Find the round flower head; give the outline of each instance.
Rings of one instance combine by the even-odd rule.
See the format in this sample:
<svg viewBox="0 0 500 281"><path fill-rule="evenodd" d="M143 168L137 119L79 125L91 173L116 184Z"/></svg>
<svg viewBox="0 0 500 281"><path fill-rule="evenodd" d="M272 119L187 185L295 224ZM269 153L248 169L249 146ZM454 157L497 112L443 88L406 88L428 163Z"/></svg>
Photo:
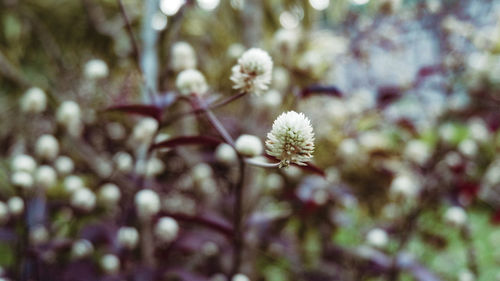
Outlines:
<svg viewBox="0 0 500 281"><path fill-rule="evenodd" d="M253 48L246 51L238 60L238 64L233 67L232 70L231 80L234 84L233 88L242 92L254 93L259 95L268 89L269 83L270 85L272 75L273 61L267 52L261 49Z"/></svg>
<svg viewBox="0 0 500 281"><path fill-rule="evenodd" d="M309 119L302 113L298 113L294 111L288 111L290 112L283 113L274 121L271 132L268 132L266 144L268 154L275 157L280 160L280 167L286 167L292 163L303 165L313 157L312 154L314 150L314 133Z"/></svg>
<svg viewBox="0 0 500 281"><path fill-rule="evenodd" d="M191 45L185 42L176 42L171 49L171 66L176 72L188 69L192 69L196 67L197 63L195 51Z"/></svg>
<svg viewBox="0 0 500 281"><path fill-rule="evenodd" d="M107 64L103 61L99 59L91 59L85 64L84 71L85 76L90 79L99 79L107 77L109 72Z"/></svg>
<svg viewBox="0 0 500 281"><path fill-rule="evenodd" d="M183 71L178 74L176 81L176 86L179 90L182 95L188 95L192 93L198 94L200 95L204 94L207 90L207 84L205 78L201 72L197 70L193 69L189 69Z"/></svg>
<svg viewBox="0 0 500 281"><path fill-rule="evenodd" d="M26 91L26 92L22 98L21 103L21 108L23 112L32 113L40 113L44 111L46 109L47 105L47 98L45 93L42 89L35 87L33 87Z"/></svg>

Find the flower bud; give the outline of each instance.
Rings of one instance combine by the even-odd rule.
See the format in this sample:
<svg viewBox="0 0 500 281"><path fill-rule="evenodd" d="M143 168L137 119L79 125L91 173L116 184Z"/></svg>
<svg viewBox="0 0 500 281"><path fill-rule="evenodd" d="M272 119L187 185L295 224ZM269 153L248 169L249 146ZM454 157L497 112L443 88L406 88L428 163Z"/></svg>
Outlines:
<svg viewBox="0 0 500 281"><path fill-rule="evenodd" d="M36 168L37 165L35 161L31 156L24 154L20 154L13 157L11 164L12 171L23 171L29 173L33 173Z"/></svg>
<svg viewBox="0 0 500 281"><path fill-rule="evenodd" d="M161 242L162 243L167 243L171 242L176 239L179 231L179 227L177 222L175 219L168 217L164 217L160 218L156 225L155 229L155 233L157 237Z"/></svg>
<svg viewBox="0 0 500 281"><path fill-rule="evenodd" d="M116 256L112 254L107 254L103 256L102 256L100 260L100 263L101 267L105 273L110 274L115 274L119 271L120 267L120 261L117 256Z"/></svg>
<svg viewBox="0 0 500 281"><path fill-rule="evenodd" d="M463 226L466 223L467 219L467 215L465 211L462 207L454 206L447 209L444 215L445 222L452 226L459 227Z"/></svg>
<svg viewBox="0 0 500 281"><path fill-rule="evenodd" d="M84 188L85 185L82 179L79 177L75 175L68 175L70 176L66 176L63 182L63 187L66 192L66 193L71 194L77 190L81 188Z"/></svg>
<svg viewBox="0 0 500 281"><path fill-rule="evenodd" d="M76 102L72 101L66 101L61 104L57 110L56 117L59 124L63 125L68 132L72 136L79 136L82 130L81 114L81 110L79 106Z"/></svg>
<svg viewBox="0 0 500 281"><path fill-rule="evenodd" d="M24 210L24 202L22 198L15 196L16 197L11 197L7 202L7 206L10 213L11 214L14 216L18 216L22 214Z"/></svg>
<svg viewBox="0 0 500 281"><path fill-rule="evenodd" d="M74 168L74 164L71 158L70 158L66 156L60 156L55 160L55 164L54 164L57 171L60 175L66 175L72 173Z"/></svg>
<svg viewBox="0 0 500 281"><path fill-rule="evenodd" d="M390 192L393 197L398 198L405 198L403 199L413 198L417 195L420 189L420 186L416 178L412 177L408 175L398 175L392 182L390 188Z"/></svg>
<svg viewBox="0 0 500 281"><path fill-rule="evenodd" d="M94 250L94 248L91 242L85 239L80 239L74 242L71 250L71 254L73 258L83 258L88 256L91 255Z"/></svg>
<svg viewBox="0 0 500 281"><path fill-rule="evenodd" d="M176 42L171 49L171 65L173 70L177 72L188 69L195 69L197 64L195 52L191 45L185 42Z"/></svg>
<svg viewBox="0 0 500 281"><path fill-rule="evenodd" d="M29 239L32 244L37 245L45 243L49 240L49 234L47 230L44 226L40 225L39 225L30 230L29 235Z"/></svg>
<svg viewBox="0 0 500 281"><path fill-rule="evenodd" d="M134 128L132 135L132 139L134 143L143 144L149 144L153 138L158 128L158 123L155 119L151 118L144 118L138 122Z"/></svg>
<svg viewBox="0 0 500 281"><path fill-rule="evenodd" d="M43 165L38 168L36 172L35 177L36 184L40 187L44 189L48 189L56 185L57 181L57 175L54 169L50 166L46 165Z"/></svg>
<svg viewBox="0 0 500 281"><path fill-rule="evenodd" d="M46 134L39 137L35 145L35 154L41 159L48 160L52 160L56 158L59 152L59 144L57 140L54 136Z"/></svg>
<svg viewBox="0 0 500 281"><path fill-rule="evenodd" d="M119 152L114 155L113 159L117 169L122 172L125 173L131 172L133 168L133 159L131 155L129 153L125 152Z"/></svg>
<svg viewBox="0 0 500 281"><path fill-rule="evenodd" d="M245 135L242 135L236 140L235 145L237 151L241 154L247 157L254 157L262 154L263 150L263 146L261 140L257 137L253 135L243 134Z"/></svg>
<svg viewBox="0 0 500 281"><path fill-rule="evenodd" d="M139 234L137 230L133 227L122 227L118 230L117 239L119 244L125 248L129 249L133 249L137 246L139 239Z"/></svg>
<svg viewBox="0 0 500 281"><path fill-rule="evenodd" d="M119 201L121 197L121 193L120 190L117 185L116 185L112 183L108 183L101 186L101 187L98 194L98 198L102 205L106 205L110 207L116 206L116 205Z"/></svg>
<svg viewBox="0 0 500 281"><path fill-rule="evenodd" d="M250 281L249 277L246 276L246 275L239 273L237 274L235 274L231 280L232 281Z"/></svg>
<svg viewBox="0 0 500 281"><path fill-rule="evenodd" d="M71 206L82 211L89 212L93 210L95 206L96 202L96 197L94 193L89 189L84 187L85 188L80 188L73 192L70 199Z"/></svg>
<svg viewBox="0 0 500 281"><path fill-rule="evenodd" d="M40 113L44 111L45 111L47 104L47 100L45 92L42 89L35 87L28 89L24 95L21 100L21 110L26 113Z"/></svg>
<svg viewBox="0 0 500 281"><path fill-rule="evenodd" d="M155 191L148 189L143 189L138 192L135 196L135 202L137 213L140 218L144 220L148 220L160 210L160 199L158 195Z"/></svg>

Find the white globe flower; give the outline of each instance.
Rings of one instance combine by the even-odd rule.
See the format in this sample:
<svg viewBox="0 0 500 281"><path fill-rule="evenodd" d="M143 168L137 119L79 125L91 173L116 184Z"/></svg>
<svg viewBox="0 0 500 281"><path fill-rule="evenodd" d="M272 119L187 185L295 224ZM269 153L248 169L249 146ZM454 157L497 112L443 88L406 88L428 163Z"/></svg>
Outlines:
<svg viewBox="0 0 500 281"><path fill-rule="evenodd" d="M44 243L48 241L49 239L49 233L46 227L45 227L41 225L35 227L29 231L29 239L32 244L36 245Z"/></svg>
<svg viewBox="0 0 500 281"><path fill-rule="evenodd" d="M402 198L406 199L411 198L415 198L420 190L420 185L417 179L411 176L402 174L396 177L392 182L390 188L390 192L393 197L398 198Z"/></svg>
<svg viewBox="0 0 500 281"><path fill-rule="evenodd" d="M224 164L229 165L235 163L237 160L237 155L236 151L228 144L224 143L218 146L215 151L215 156L216 160Z"/></svg>
<svg viewBox="0 0 500 281"><path fill-rule="evenodd" d="M444 215L445 222L453 226L459 227L462 226L466 223L467 219L467 215L465 211L462 207L454 206L447 209Z"/></svg>
<svg viewBox="0 0 500 281"><path fill-rule="evenodd" d="M135 195L135 203L137 212L139 217L144 220L148 220L160 210L160 199L158 195L155 191L148 189L144 189L140 191Z"/></svg>
<svg viewBox="0 0 500 281"><path fill-rule="evenodd" d="M274 122L271 130L268 134L266 144L268 154L277 158L280 162L280 167L286 167L293 163L300 165L305 165L305 162L310 161L313 156L314 148L314 133L309 119L302 113L298 113L294 111L290 111L280 115Z"/></svg>
<svg viewBox="0 0 500 281"><path fill-rule="evenodd" d="M17 196L13 197L11 197L7 202L7 206L9 211L13 216L17 216L23 213L24 209L24 203L23 199Z"/></svg>
<svg viewBox="0 0 500 281"><path fill-rule="evenodd" d="M131 172L133 168L134 161L132 157L129 153L125 152L122 151L115 154L113 158L114 161L117 169L122 172L125 173Z"/></svg>
<svg viewBox="0 0 500 281"><path fill-rule="evenodd" d="M404 156L409 160L421 165L425 164L429 159L431 155L431 150L429 146L424 142L420 140L412 140L407 143L407 144L404 151Z"/></svg>
<svg viewBox="0 0 500 281"><path fill-rule="evenodd" d="M102 186L101 187L98 193L98 198L100 202L104 205L111 207L115 206L119 201L121 197L121 193L119 187L116 185L112 183L107 183Z"/></svg>
<svg viewBox="0 0 500 281"><path fill-rule="evenodd" d="M381 229L377 228L370 230L367 234L366 239L368 244L372 246L381 248L386 246L389 242L389 238L387 232Z"/></svg>
<svg viewBox="0 0 500 281"><path fill-rule="evenodd" d="M195 69L188 69L179 73L176 79L176 86L179 90L182 95L188 95L193 93L196 94L201 95L205 94L208 88L204 75L199 71Z"/></svg>
<svg viewBox="0 0 500 281"><path fill-rule="evenodd" d="M158 121L152 118L143 118L136 124L133 130L132 137L133 142L136 143L142 144L146 144L150 143L159 127Z"/></svg>
<svg viewBox="0 0 500 281"><path fill-rule="evenodd" d="M176 42L171 49L171 65L173 70L177 72L188 69L195 69L197 64L195 51L191 45L185 42Z"/></svg>
<svg viewBox="0 0 500 281"><path fill-rule="evenodd" d="M29 173L21 171L17 172L16 172L11 175L11 183L15 186L17 186L27 190L32 189L34 182L33 176Z"/></svg>
<svg viewBox="0 0 500 281"><path fill-rule="evenodd" d="M107 77L109 72L107 64L103 60L97 59L94 59L90 60L85 64L84 71L85 76L89 79L101 79Z"/></svg>
<svg viewBox="0 0 500 281"><path fill-rule="evenodd" d="M35 174L35 180L37 185L42 188L47 189L52 187L56 184L57 180L57 175L54 169L50 166L46 165L41 165L37 170Z"/></svg>
<svg viewBox="0 0 500 281"><path fill-rule="evenodd" d="M100 263L102 270L108 274L114 274L118 272L120 267L120 261L117 256L116 256L112 254L107 254L102 257L101 256Z"/></svg>
<svg viewBox="0 0 500 281"><path fill-rule="evenodd" d="M262 154L263 150L263 146L261 140L257 137L253 135L244 134L239 137L238 138L235 143L235 147L238 152L243 155L247 157L254 157Z"/></svg>
<svg viewBox="0 0 500 281"><path fill-rule="evenodd" d="M47 104L47 100L45 92L42 89L35 87L28 89L24 95L21 100L21 109L23 112L30 113L40 113L44 111L45 111Z"/></svg>
<svg viewBox="0 0 500 281"><path fill-rule="evenodd" d="M83 258L89 256L94 250L94 248L91 242L85 239L80 239L76 241L75 241L72 246L71 253L72 257L77 258Z"/></svg>
<svg viewBox="0 0 500 281"><path fill-rule="evenodd" d="M69 174L73 171L74 167L74 164L72 159L66 156L60 156L55 160L55 164L54 164L57 171L60 175L65 175Z"/></svg>
<svg viewBox="0 0 500 281"><path fill-rule="evenodd" d="M76 102L72 101L64 101L58 108L56 114L56 118L58 123L62 125L67 130L70 135L75 136L79 136L83 128L81 120L81 110L79 106Z"/></svg>
<svg viewBox="0 0 500 281"><path fill-rule="evenodd" d="M20 154L15 156L14 156L11 163L11 167L13 171L22 171L26 172L31 173L35 170L37 165L35 161L31 156L24 154Z"/></svg>
<svg viewBox="0 0 500 281"><path fill-rule="evenodd" d="M132 227L122 227L118 230L117 239L119 243L119 244L125 248L129 249L133 249L137 246L139 239L139 234L136 228Z"/></svg>
<svg viewBox="0 0 500 281"><path fill-rule="evenodd" d="M65 178L63 182L63 187L65 191L69 194L71 194L75 192L77 190L85 187L85 185L83 181L79 176L74 175L70 175L66 177Z"/></svg>
<svg viewBox="0 0 500 281"><path fill-rule="evenodd" d="M236 274L232 277L231 281L250 281L249 277L246 276L246 275L239 273L237 274Z"/></svg>
<svg viewBox="0 0 500 281"><path fill-rule="evenodd" d="M253 48L248 50L238 59L238 63L232 69L231 81L234 83L233 88L242 92L253 93L259 95L267 90L271 82L273 63L272 59L266 51L258 48Z"/></svg>
<svg viewBox="0 0 500 281"><path fill-rule="evenodd" d="M56 158L59 152L59 144L56 138L52 135L51 135L46 134L39 137L35 145L35 153L39 158L47 160L52 160Z"/></svg>
<svg viewBox="0 0 500 281"><path fill-rule="evenodd" d="M96 197L95 195L90 189L86 188L79 188L74 192L72 193L70 202L73 207L80 210L87 212L89 212L93 210L96 204Z"/></svg>
<svg viewBox="0 0 500 281"><path fill-rule="evenodd" d="M179 231L179 227L177 222L175 219L168 217L162 217L164 218L160 218L156 225L155 229L155 233L158 239L163 243L168 243L176 239Z"/></svg>

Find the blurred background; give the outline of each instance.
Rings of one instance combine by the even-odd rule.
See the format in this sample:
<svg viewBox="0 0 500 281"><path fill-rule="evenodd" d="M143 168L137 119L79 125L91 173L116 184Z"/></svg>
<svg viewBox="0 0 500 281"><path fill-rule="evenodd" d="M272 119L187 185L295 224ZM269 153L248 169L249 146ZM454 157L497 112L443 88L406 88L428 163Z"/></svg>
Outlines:
<svg viewBox="0 0 500 281"><path fill-rule="evenodd" d="M0 267L1 280L171 280L247 281L326 280L500 281L500 158L496 155L500 147L500 1L489 0L125 0L0 0ZM176 76L182 70L196 68L204 74L208 85L207 103L219 101L237 94L230 79L231 69L250 46L265 49L273 59L272 82L266 94L245 96L213 111L234 138L247 133L264 140L278 114L292 109L309 117L316 135L314 166L267 169L247 166L243 193L243 259L238 274L231 278L232 247L233 186L238 174L234 151L229 147L209 145L171 147L146 154L148 144L188 135L219 136L206 120L177 99ZM159 205L149 224L140 219L145 207L154 209L157 200ZM138 200L139 189L154 189L154 195ZM124 104L136 106L116 112L105 109Z"/></svg>

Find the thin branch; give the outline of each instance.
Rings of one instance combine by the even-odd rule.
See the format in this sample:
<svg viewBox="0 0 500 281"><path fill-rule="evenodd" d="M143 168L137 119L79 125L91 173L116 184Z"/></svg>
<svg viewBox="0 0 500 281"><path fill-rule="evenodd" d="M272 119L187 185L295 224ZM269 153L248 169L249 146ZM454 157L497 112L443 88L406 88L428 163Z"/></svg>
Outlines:
<svg viewBox="0 0 500 281"><path fill-rule="evenodd" d="M239 177L234 187L234 199L235 201L233 207L233 228L234 232L233 239L233 262L231 270L231 277L238 273L240 268L242 259L243 243L244 243L243 238L242 222L243 220L243 189L244 185L245 163L243 158L240 154L238 158L239 162Z"/></svg>
<svg viewBox="0 0 500 281"><path fill-rule="evenodd" d="M117 0L120 10L120 12L122 16L126 26L127 33L129 37L132 46L133 52L134 60L136 64L140 71L140 61L141 55L140 57L140 52L137 41L135 38L132 27L124 6L122 0Z"/></svg>

